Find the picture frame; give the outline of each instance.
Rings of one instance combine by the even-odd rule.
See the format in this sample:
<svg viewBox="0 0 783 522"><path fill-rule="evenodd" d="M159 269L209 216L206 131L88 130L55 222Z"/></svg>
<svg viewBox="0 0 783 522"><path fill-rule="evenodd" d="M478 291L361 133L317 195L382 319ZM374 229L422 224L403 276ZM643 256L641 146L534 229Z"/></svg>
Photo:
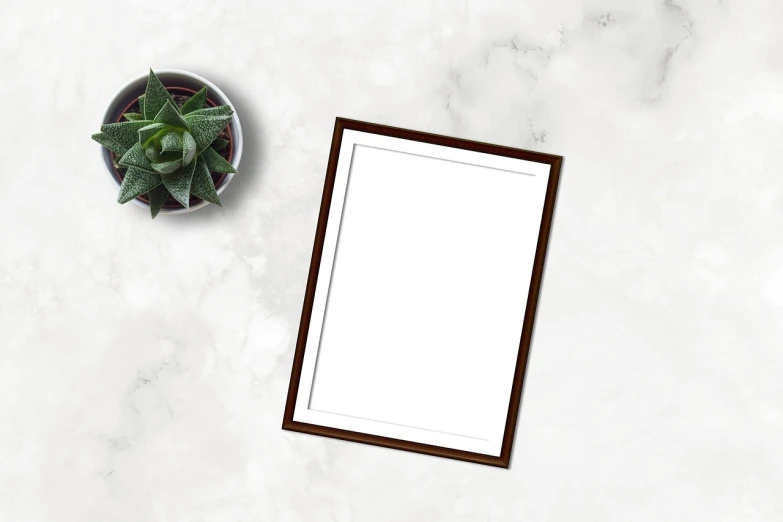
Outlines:
<svg viewBox="0 0 783 522"><path fill-rule="evenodd" d="M286 430L507 468L510 460L563 157L341 118L336 118L282 427Z"/></svg>

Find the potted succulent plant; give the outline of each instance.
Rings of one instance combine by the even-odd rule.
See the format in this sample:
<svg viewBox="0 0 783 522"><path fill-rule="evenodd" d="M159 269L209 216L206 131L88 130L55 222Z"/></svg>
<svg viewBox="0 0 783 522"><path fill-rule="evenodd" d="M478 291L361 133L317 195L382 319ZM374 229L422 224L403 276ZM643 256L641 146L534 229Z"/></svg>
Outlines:
<svg viewBox="0 0 783 522"><path fill-rule="evenodd" d="M184 71L168 70L155 74L151 69L148 76L139 78L128 84L115 97L106 112L101 131L91 137L103 146L103 157L110 175L119 189L118 203L134 201L149 208L153 219L161 212L176 213L192 211L209 203L220 205L219 195L233 178L242 153L242 136L238 118L224 94L215 86L203 78Z"/></svg>

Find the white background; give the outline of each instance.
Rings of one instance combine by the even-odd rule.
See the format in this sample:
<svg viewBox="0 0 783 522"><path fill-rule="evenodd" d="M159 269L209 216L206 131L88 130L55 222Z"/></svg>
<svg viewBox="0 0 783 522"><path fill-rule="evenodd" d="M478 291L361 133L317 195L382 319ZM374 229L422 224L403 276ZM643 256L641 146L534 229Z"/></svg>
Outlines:
<svg viewBox="0 0 783 522"><path fill-rule="evenodd" d="M348 130L343 132L298 393L293 420L496 456L500 455L550 170L549 165Z"/></svg>
<svg viewBox="0 0 783 522"><path fill-rule="evenodd" d="M779 520L783 517L783 350L783 42L779 30L783 7L777 0L591 0L332 2L95 2L4 2L0 22L1 118L0 149L0 518L20 522L48 520L101 522L176 521L546 521ZM280 427L334 119L337 115L559 154L565 159L511 467L507 470L281 431ZM180 67L205 76L225 90L241 113L246 145L239 174L222 197L225 206L151 221L143 209L119 205L90 134L96 131L106 102L119 86L150 67Z"/></svg>

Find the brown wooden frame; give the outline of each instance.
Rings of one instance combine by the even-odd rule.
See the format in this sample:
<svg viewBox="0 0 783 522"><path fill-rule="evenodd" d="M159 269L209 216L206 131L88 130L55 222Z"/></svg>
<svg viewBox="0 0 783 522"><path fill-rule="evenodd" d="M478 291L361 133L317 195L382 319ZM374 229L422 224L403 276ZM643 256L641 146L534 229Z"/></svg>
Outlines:
<svg viewBox="0 0 783 522"><path fill-rule="evenodd" d="M510 463L514 434L516 426L538 299L562 162L562 157L524 150L341 118L337 118L335 125L323 192L297 342L282 429L437 456L507 468ZM294 421L293 417L300 381L304 355L324 242L342 138L345 129L508 157L551 165L539 232L523 326L500 456L494 456L334 428Z"/></svg>

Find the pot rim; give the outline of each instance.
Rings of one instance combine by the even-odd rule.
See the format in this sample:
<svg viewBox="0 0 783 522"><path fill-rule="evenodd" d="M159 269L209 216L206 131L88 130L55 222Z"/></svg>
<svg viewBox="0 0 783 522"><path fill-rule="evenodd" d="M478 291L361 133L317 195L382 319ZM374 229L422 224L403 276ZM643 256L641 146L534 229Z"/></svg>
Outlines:
<svg viewBox="0 0 783 522"><path fill-rule="evenodd" d="M177 69L160 69L154 71L157 76L166 75L181 76L206 86L213 100L217 99L230 106L235 111L230 126L234 127L231 130L233 146L231 164L237 170L242 155L243 143L241 126L238 114L235 107L225 93L209 80L189 71ZM122 97L127 95L127 91L136 83L146 82L149 74L145 74L136 77L125 83L112 97L104 112L102 120L103 124L114 123L111 118ZM161 209L160 213L179 214L194 211L209 204L209 202L203 200L187 208ZM228 173L222 184L215 189L219 195L224 191L234 177L236 173ZM121 182L116 178L112 168L107 163L107 171L115 187L119 189ZM163 78L160 79L166 87L173 87L190 88L184 85L172 85L170 80L165 82ZM133 203L148 209L150 205L134 197ZM105 160L104 147L100 146L102 154Z"/></svg>

